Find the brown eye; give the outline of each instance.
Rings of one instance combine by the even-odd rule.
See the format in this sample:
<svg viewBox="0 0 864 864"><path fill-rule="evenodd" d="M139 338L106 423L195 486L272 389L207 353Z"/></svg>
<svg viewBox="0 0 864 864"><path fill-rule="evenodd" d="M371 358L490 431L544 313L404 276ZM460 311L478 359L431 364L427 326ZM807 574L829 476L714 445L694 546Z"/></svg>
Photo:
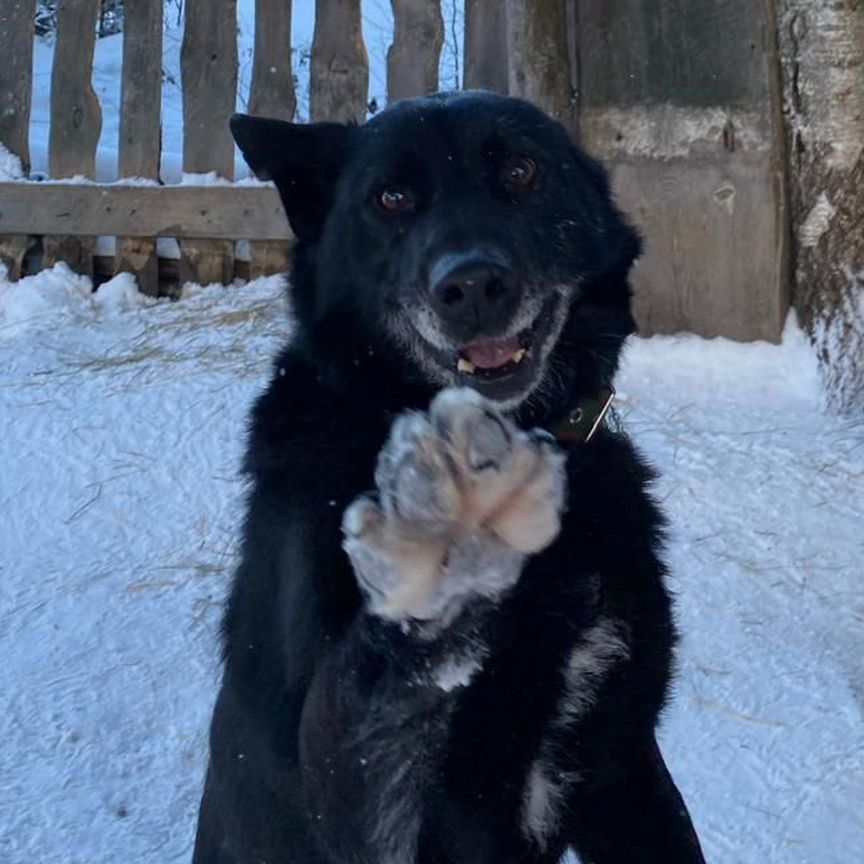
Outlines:
<svg viewBox="0 0 864 864"><path fill-rule="evenodd" d="M377 203L382 210L389 214L397 215L409 212L414 209L414 199L412 195L408 190L397 188L386 188L377 194Z"/></svg>
<svg viewBox="0 0 864 864"><path fill-rule="evenodd" d="M508 161L504 167L503 176L503 180L508 186L524 188L530 186L535 180L537 173L537 165L533 160L527 157L517 157Z"/></svg>

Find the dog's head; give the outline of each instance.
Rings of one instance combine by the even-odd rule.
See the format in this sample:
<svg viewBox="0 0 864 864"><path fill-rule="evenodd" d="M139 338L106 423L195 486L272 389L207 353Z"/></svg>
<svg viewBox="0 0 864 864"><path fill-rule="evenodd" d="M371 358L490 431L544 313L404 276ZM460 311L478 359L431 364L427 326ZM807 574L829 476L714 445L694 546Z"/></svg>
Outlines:
<svg viewBox="0 0 864 864"><path fill-rule="evenodd" d="M275 181L296 237L294 294L301 330L332 318L351 321L351 343L400 356L407 373L439 386L468 385L511 408L530 398L558 402L606 383L614 373L622 341L633 329L626 275L641 246L612 203L604 170L572 143L563 127L526 102L484 93L453 93L398 102L361 127L327 124L300 125L244 116L234 117L231 128L247 161L258 177ZM325 349L338 353L344 346L330 345Z"/></svg>

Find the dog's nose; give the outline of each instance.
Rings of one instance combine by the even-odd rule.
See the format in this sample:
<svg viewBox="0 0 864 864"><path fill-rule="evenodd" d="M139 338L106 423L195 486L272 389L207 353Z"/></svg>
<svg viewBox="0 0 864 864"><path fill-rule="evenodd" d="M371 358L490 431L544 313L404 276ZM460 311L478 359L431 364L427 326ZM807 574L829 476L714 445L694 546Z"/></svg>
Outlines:
<svg viewBox="0 0 864 864"><path fill-rule="evenodd" d="M444 256L433 269L430 278L432 304L441 319L452 328L458 331L487 332L493 333L506 327L515 311L519 298L519 285L511 268L505 258L494 255Z"/></svg>

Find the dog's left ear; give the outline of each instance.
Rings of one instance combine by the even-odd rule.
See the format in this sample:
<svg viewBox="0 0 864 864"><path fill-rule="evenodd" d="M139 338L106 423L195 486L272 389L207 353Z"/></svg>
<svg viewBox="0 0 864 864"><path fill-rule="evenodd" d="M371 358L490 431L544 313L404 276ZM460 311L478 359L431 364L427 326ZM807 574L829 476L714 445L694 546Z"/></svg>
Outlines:
<svg viewBox="0 0 864 864"><path fill-rule="evenodd" d="M313 242L319 237L332 202L334 188L346 159L352 133L356 127L333 123L297 124L273 119L237 114L229 121L232 134L248 165L260 180L273 180L278 190L290 224L299 240Z"/></svg>

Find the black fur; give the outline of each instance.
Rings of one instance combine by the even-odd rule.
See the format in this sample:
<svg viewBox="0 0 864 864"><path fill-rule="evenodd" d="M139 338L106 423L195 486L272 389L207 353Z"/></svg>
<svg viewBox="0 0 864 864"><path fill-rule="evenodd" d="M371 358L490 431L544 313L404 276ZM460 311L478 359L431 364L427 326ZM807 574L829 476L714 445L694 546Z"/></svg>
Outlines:
<svg viewBox="0 0 864 864"><path fill-rule="evenodd" d="M430 262L448 250L490 246L505 250L525 286L578 285L541 381L515 411L520 426L551 428L578 400L612 379L624 339L632 330L627 275L640 242L614 209L603 169L570 143L563 129L526 103L477 93L415 99L395 106L362 127L300 126L238 117L232 128L253 170L276 181L297 237L291 292L298 336L277 359L269 388L254 406L245 468L252 482L239 565L224 624L225 670L211 730L211 754L195 847L196 864L391 862L387 832L417 821L413 859L422 864L498 864L558 861L567 845L595 864L692 864L703 860L689 817L657 749L653 732L668 689L675 636L661 558L662 520L647 491L652 475L625 436L606 430L568 455L569 504L558 540L528 561L518 584L499 601L478 600L433 639L421 638L411 621L402 627L368 614L341 542L341 514L357 495L372 488L375 463L394 417L407 409L424 409L441 385L382 323L421 302ZM601 678L592 708L568 725L553 722L562 700L564 663L584 634L601 619L615 620L625 633L629 657ZM540 753L553 754L555 769L572 778L556 824L541 841L524 830L523 806L529 771ZM488 647L488 658L469 686L446 691L416 683L436 657L479 639ZM501 187L500 164L524 152L540 167L535 187L523 193ZM387 184L410 189L417 199L415 212L395 219L377 210L374 196Z"/></svg>

